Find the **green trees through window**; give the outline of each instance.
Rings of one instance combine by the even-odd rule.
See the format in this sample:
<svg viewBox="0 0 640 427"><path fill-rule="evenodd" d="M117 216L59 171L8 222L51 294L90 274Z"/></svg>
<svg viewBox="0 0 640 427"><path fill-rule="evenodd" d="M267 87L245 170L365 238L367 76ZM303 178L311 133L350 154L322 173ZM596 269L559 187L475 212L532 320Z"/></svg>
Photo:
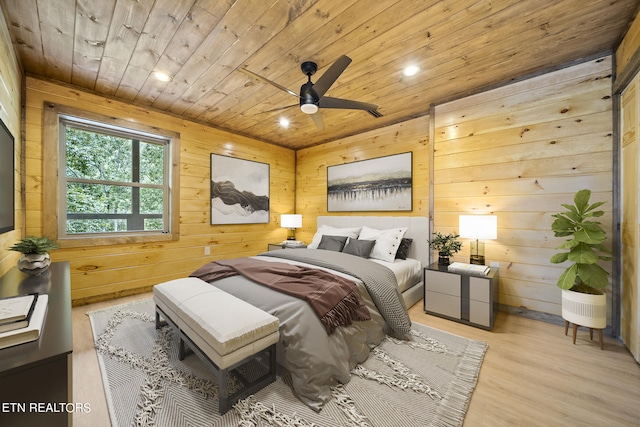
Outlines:
<svg viewBox="0 0 640 427"><path fill-rule="evenodd" d="M66 182L66 234L154 231L166 231L167 187L165 183L168 143L162 141L146 140L138 135L129 135L121 130L100 129L94 125L79 124L66 120L61 122L64 130Z"/></svg>

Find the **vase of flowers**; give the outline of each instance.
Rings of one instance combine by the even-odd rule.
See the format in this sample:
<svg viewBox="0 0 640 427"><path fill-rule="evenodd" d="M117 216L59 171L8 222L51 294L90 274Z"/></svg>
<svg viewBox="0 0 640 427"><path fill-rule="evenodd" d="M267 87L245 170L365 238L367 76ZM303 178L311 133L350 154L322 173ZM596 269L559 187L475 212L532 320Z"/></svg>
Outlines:
<svg viewBox="0 0 640 427"><path fill-rule="evenodd" d="M10 247L9 250L14 251L21 252L22 255L18 262L18 269L21 271L31 275L40 275L48 269L51 263L49 251L57 249L57 245L53 241L46 237L41 237L29 236L24 238L19 242Z"/></svg>

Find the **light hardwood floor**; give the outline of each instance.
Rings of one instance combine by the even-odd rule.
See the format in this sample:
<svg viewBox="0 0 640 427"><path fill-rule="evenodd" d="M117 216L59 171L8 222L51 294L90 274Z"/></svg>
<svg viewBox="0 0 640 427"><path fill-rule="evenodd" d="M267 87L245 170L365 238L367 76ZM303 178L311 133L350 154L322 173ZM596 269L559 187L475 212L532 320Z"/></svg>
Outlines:
<svg viewBox="0 0 640 427"><path fill-rule="evenodd" d="M486 341L489 345L481 370L479 380L465 419L464 427L485 426L591 426L604 427L625 426L640 427L640 367L621 342L605 335L604 351L600 350L596 339L590 342L588 331L580 328L575 346L560 326L501 312L492 331L486 331L428 315L422 311L422 301L410 308L411 320L468 338ZM74 402L90 403L91 413L74 415L74 427L97 427L110 425L99 367L93 345L93 338L87 312L148 297L150 293L73 308L73 398Z"/></svg>

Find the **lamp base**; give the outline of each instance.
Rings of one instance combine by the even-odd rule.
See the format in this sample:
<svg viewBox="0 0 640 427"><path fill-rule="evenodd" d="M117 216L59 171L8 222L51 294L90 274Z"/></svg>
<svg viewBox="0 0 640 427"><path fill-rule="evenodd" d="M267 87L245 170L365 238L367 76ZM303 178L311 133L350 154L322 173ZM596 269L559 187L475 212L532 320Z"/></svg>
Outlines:
<svg viewBox="0 0 640 427"><path fill-rule="evenodd" d="M478 240L470 242L470 264L485 265L484 246L484 242L480 242Z"/></svg>
<svg viewBox="0 0 640 427"><path fill-rule="evenodd" d="M475 255L471 255L470 258L470 264L485 265L485 257L483 256Z"/></svg>
<svg viewBox="0 0 640 427"><path fill-rule="evenodd" d="M291 228L292 229L288 229L287 241L288 240L295 240L295 229Z"/></svg>

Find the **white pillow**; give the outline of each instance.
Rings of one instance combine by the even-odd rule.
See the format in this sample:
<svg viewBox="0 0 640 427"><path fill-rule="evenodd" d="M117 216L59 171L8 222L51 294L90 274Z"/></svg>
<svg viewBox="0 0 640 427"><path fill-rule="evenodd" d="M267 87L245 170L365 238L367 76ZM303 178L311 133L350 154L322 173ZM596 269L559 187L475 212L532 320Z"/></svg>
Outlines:
<svg viewBox="0 0 640 427"><path fill-rule="evenodd" d="M316 249L320 243L323 235L336 236L344 236L352 238L357 239L361 229L361 227L341 228L334 227L326 225L321 225L318 229L313 238L311 242L307 247L309 249Z"/></svg>
<svg viewBox="0 0 640 427"><path fill-rule="evenodd" d="M403 237L407 230L407 228L398 228L383 230L372 229L366 226L363 226L358 237L359 240L375 240L376 242L369 256L371 258L389 262L394 262L395 256Z"/></svg>

